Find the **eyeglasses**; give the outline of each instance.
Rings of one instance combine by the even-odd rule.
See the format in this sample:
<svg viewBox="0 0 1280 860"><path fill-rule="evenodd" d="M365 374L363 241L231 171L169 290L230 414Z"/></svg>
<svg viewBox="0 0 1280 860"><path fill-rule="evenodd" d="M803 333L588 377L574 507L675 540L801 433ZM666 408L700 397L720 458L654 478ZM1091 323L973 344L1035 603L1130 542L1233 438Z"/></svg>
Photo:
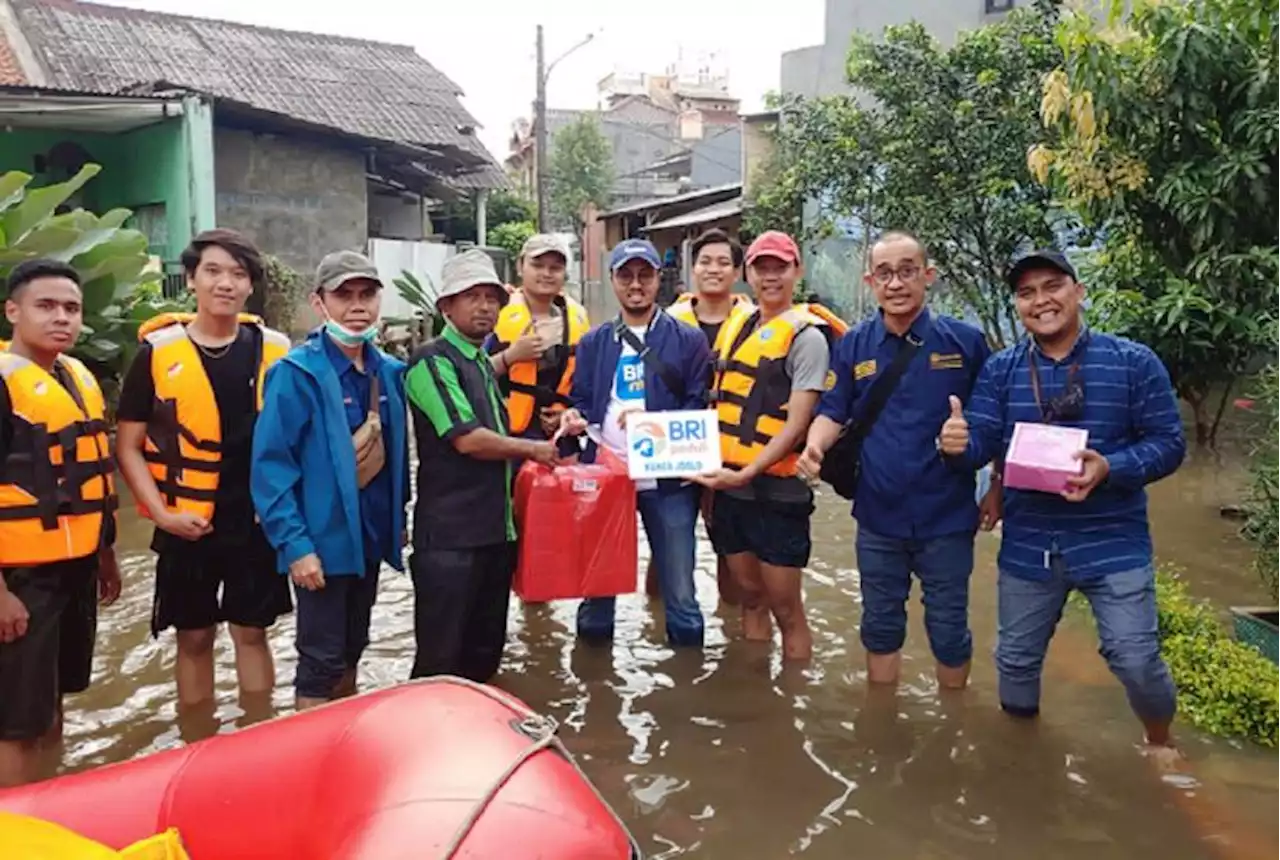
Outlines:
<svg viewBox="0 0 1280 860"><path fill-rule="evenodd" d="M897 276L904 284L913 280L921 273L921 267L915 264L906 264L896 269L888 266L877 267L870 276L874 282L881 286L889 286Z"/></svg>
<svg viewBox="0 0 1280 860"><path fill-rule="evenodd" d="M631 285L634 281L642 286L649 286L657 281L657 272L652 268L647 267L637 270L624 268L614 271L613 276L618 284L625 287Z"/></svg>

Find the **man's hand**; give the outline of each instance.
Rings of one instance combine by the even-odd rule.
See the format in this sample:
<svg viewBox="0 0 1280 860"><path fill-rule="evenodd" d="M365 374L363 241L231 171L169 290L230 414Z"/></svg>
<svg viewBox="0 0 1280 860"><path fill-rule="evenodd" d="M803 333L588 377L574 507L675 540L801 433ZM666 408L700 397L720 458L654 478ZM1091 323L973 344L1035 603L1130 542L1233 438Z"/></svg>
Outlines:
<svg viewBox="0 0 1280 860"><path fill-rule="evenodd" d="M639 413L644 411L644 407L638 407L634 406L624 408L619 411L617 421L617 427L625 430L627 415L633 413Z"/></svg>
<svg viewBox="0 0 1280 860"><path fill-rule="evenodd" d="M551 467L555 466L558 460L556 447L551 441L530 441L530 452L527 458L543 465Z"/></svg>
<svg viewBox="0 0 1280 860"><path fill-rule="evenodd" d="M0 589L0 644L12 643L25 635L28 629L29 615L27 609L20 599L7 589Z"/></svg>
<svg viewBox="0 0 1280 860"><path fill-rule="evenodd" d="M290 576L295 585L310 591L324 589L325 581L320 560L317 554L310 553L291 563L289 567Z"/></svg>
<svg viewBox="0 0 1280 860"><path fill-rule="evenodd" d="M746 470L734 470L726 468L721 468L714 471L693 476L688 479L692 482L699 484L712 490L727 490L741 487L750 483L754 476Z"/></svg>
<svg viewBox="0 0 1280 860"><path fill-rule="evenodd" d="M504 351L503 358L508 367L517 363L540 359L546 348L543 340L532 321L519 338Z"/></svg>
<svg viewBox="0 0 1280 860"><path fill-rule="evenodd" d="M807 444L797 462L797 469L801 477L811 482L819 479L821 466L825 455L824 451L812 444Z"/></svg>
<svg viewBox="0 0 1280 860"><path fill-rule="evenodd" d="M157 524L163 531L188 541L197 541L213 531L212 524L207 520L187 512L173 513L167 512L156 520Z"/></svg>
<svg viewBox="0 0 1280 860"><path fill-rule="evenodd" d="M1068 488L1060 494L1069 501L1077 502L1084 501L1090 494L1109 474L1109 463L1105 457L1093 449L1086 449L1075 454L1075 458L1082 461L1083 465L1082 475L1067 478Z"/></svg>
<svg viewBox="0 0 1280 860"><path fill-rule="evenodd" d="M588 426L587 422L578 411L577 409L570 408L561 413L559 417L559 429L562 434L568 436L576 436L585 432Z"/></svg>
<svg viewBox="0 0 1280 860"><path fill-rule="evenodd" d="M980 522L980 528L984 531L992 531L1002 518L1002 486L1000 480L993 476L988 490L984 495L979 504Z"/></svg>
<svg viewBox="0 0 1280 860"><path fill-rule="evenodd" d="M957 456L964 454L968 447L969 441L969 432L968 425L963 413L963 408L959 398L952 394L949 398L951 412L949 417L943 424L938 438L941 451L946 455Z"/></svg>
<svg viewBox="0 0 1280 860"><path fill-rule="evenodd" d="M114 548L105 548L99 552L97 580L99 604L104 607L112 605L120 596L122 589L122 583Z"/></svg>

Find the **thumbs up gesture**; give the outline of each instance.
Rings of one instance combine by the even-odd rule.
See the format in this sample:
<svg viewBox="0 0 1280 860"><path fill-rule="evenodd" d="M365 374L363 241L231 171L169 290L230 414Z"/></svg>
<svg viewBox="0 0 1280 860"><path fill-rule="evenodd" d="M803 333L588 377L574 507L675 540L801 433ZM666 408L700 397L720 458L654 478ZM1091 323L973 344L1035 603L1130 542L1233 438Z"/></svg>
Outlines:
<svg viewBox="0 0 1280 860"><path fill-rule="evenodd" d="M960 399L952 394L949 398L950 408L950 415L942 426L939 438L939 448L945 454L955 456L961 455L966 451L969 441L969 430Z"/></svg>

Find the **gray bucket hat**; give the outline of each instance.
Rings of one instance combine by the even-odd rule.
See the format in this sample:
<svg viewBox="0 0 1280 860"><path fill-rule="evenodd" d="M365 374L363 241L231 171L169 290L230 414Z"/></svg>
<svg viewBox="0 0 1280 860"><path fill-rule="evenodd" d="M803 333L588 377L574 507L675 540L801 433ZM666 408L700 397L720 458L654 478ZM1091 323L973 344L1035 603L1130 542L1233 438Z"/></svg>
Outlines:
<svg viewBox="0 0 1280 860"><path fill-rule="evenodd" d="M332 291L353 280L370 280L384 287L376 267L369 258L355 251L343 250L328 254L321 261L316 272L316 289L323 291Z"/></svg>
<svg viewBox="0 0 1280 860"><path fill-rule="evenodd" d="M501 279L497 274L492 261L487 253L477 248L472 248L447 260L442 269L442 286L437 300L461 294L476 286L485 285L495 286L501 294L501 300L504 305L508 297L506 288Z"/></svg>

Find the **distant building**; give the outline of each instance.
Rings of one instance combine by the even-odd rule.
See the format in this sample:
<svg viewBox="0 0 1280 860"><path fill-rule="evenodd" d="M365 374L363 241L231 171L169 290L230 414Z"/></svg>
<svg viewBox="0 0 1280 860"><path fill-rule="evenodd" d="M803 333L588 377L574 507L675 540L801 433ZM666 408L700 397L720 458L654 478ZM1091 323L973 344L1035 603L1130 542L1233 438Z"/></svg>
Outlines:
<svg viewBox="0 0 1280 860"><path fill-rule="evenodd" d="M739 125L739 100L730 93L727 74L713 72L709 61L690 69L677 62L660 74L614 72L599 80L597 110L547 110L548 137L554 147L554 133L584 115L594 116L611 147L615 177L611 206L677 195L740 180L741 144ZM505 164L510 182L532 195L536 190L534 129L530 120L522 118L514 122Z"/></svg>
<svg viewBox="0 0 1280 860"><path fill-rule="evenodd" d="M879 35L885 27L918 21L944 44L952 44L960 32L975 29L998 19L1016 6L1026 5L1029 0L825 0L824 38L822 44L784 52L781 61L780 89L783 93L811 97L851 92L844 72L853 33L859 32Z"/></svg>

